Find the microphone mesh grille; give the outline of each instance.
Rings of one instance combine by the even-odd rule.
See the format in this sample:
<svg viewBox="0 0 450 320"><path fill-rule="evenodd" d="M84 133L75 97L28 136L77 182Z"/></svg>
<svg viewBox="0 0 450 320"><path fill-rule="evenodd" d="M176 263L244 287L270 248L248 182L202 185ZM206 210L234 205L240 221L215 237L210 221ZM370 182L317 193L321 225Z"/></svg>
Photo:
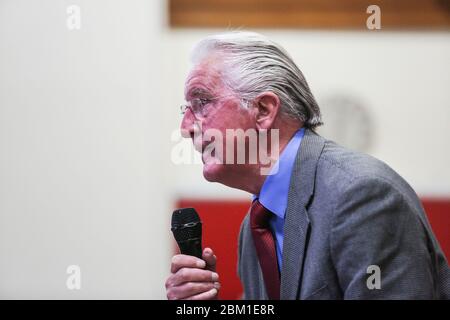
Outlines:
<svg viewBox="0 0 450 320"><path fill-rule="evenodd" d="M193 208L182 208L174 211L172 215L172 219L171 223L174 236L177 242L183 241L194 238L200 238L202 234L202 228L200 218L195 209Z"/></svg>

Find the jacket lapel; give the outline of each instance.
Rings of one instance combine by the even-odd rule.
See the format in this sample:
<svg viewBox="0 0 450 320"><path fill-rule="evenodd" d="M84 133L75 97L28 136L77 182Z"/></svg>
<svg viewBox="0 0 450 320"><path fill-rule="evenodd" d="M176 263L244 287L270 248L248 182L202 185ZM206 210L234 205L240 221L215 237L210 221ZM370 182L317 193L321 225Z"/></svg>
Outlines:
<svg viewBox="0 0 450 320"><path fill-rule="evenodd" d="M285 221L284 229L283 250L283 261L281 275L281 284L280 299L287 300L297 299L301 285L301 281L303 266L309 234L310 224L306 208L314 191L314 184L317 162L324 146L325 140L311 130L307 129L306 130L298 152L291 177Z"/></svg>

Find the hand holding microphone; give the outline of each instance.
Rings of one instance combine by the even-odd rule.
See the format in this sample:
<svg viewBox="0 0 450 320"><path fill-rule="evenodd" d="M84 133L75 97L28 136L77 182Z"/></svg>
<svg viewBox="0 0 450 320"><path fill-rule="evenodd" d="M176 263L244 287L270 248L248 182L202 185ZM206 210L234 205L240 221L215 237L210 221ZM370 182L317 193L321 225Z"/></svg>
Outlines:
<svg viewBox="0 0 450 320"><path fill-rule="evenodd" d="M172 230L176 240L180 248L181 254L176 255L172 258L171 269L171 273L166 282L166 288L167 296L168 300L183 299L202 300L217 299L220 286L218 274L216 272L216 257L210 248L201 249L201 222L197 213L194 208L176 209L172 216Z"/></svg>

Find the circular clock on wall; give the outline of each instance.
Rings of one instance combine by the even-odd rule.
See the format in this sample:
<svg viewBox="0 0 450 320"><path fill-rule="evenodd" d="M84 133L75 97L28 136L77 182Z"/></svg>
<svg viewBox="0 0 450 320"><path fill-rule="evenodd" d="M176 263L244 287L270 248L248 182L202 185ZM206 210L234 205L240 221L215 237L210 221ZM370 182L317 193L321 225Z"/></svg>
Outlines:
<svg viewBox="0 0 450 320"><path fill-rule="evenodd" d="M367 107L358 99L349 95L335 94L326 97L320 101L320 107L324 124L317 129L318 133L325 137L351 149L364 152L368 152L372 146L374 133L374 127L373 120Z"/></svg>

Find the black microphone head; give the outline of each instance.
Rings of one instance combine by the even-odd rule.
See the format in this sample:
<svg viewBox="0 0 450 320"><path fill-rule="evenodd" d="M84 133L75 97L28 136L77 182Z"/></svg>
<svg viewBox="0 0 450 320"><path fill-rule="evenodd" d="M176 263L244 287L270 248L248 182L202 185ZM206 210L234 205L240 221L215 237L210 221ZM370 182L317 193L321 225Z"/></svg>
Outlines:
<svg viewBox="0 0 450 320"><path fill-rule="evenodd" d="M186 241L190 239L199 238L201 239L202 231L202 226L199 215L194 208L181 208L174 211L172 215L171 225L171 229L177 242L178 243Z"/></svg>

